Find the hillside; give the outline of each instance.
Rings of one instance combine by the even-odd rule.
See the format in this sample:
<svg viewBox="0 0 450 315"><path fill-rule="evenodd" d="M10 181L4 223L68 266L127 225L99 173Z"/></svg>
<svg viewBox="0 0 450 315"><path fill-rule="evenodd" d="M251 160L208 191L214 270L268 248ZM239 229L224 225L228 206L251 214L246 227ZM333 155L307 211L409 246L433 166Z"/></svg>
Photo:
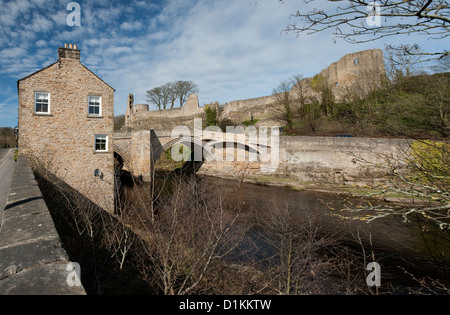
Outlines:
<svg viewBox="0 0 450 315"><path fill-rule="evenodd" d="M382 88L372 92L366 98L359 98L349 93L348 97L346 102L328 104L329 109L326 116L322 109L323 105L319 99L302 106L294 102L292 108L293 118L293 127L289 130L285 130L284 134L328 136L344 135L382 137L447 138L450 134L450 124L449 120L450 104L450 73L443 73L439 74L415 76L401 79L395 84L385 83Z"/></svg>
<svg viewBox="0 0 450 315"><path fill-rule="evenodd" d="M350 88L345 96L339 98L346 101L336 102L332 90L328 89L317 91L315 96L303 97L302 101L291 92L289 98L289 113L281 98L277 104L275 96L254 99L253 107L245 106L234 111L227 112L225 116L222 107L215 113L216 117L209 118L215 121L224 131L226 126L249 125L253 115L253 123L257 126L284 126L282 135L331 136L397 137L432 138L448 138L450 131L449 113L450 109L450 72L431 75L422 75L402 78L396 83L384 82L381 87L376 89L363 98L359 97L356 84L353 92ZM161 119L153 117L140 121L134 126L134 130L165 127L170 129L171 125L190 124L184 120L192 121L193 117L189 116L183 119L176 117L172 119L165 117ZM115 129L120 130L124 123L124 115L116 117ZM201 112L196 116L205 118L204 108L199 108ZM292 128L288 123L288 116L291 120Z"/></svg>

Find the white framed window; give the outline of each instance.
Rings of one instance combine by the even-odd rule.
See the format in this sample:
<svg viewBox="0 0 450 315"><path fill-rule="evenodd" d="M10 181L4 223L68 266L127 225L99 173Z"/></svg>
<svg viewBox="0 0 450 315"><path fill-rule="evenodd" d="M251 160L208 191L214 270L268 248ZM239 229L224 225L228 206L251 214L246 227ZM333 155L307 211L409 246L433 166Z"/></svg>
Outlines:
<svg viewBox="0 0 450 315"><path fill-rule="evenodd" d="M108 150L108 136L106 135L95 135L95 152L107 152Z"/></svg>
<svg viewBox="0 0 450 315"><path fill-rule="evenodd" d="M88 115L91 116L101 116L101 96L88 96Z"/></svg>
<svg viewBox="0 0 450 315"><path fill-rule="evenodd" d="M42 114L50 114L50 93L46 92L35 92L35 113Z"/></svg>

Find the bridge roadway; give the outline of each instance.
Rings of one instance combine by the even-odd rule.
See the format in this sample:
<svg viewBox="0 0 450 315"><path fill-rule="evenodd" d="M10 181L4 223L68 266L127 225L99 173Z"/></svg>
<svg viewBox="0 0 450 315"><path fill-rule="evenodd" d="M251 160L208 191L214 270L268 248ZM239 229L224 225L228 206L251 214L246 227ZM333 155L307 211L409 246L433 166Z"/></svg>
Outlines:
<svg viewBox="0 0 450 315"><path fill-rule="evenodd" d="M0 227L2 222L3 212L5 207L12 178L15 166L15 163L13 157L14 153L14 149L0 149Z"/></svg>
<svg viewBox="0 0 450 315"><path fill-rule="evenodd" d="M0 190L2 217L0 229L0 295L85 295L86 293L82 285L74 286L68 281L73 273L68 255L63 246L45 201L25 156L19 156L16 163L13 158L14 150L0 150L0 172L1 186Z"/></svg>

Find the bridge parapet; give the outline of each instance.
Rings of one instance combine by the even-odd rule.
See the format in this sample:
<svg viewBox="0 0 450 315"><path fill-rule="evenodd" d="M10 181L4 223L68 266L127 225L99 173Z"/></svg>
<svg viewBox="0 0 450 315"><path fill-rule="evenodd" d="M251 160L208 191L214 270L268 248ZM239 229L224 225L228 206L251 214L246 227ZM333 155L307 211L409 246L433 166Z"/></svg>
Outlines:
<svg viewBox="0 0 450 315"><path fill-rule="evenodd" d="M26 295L40 295L44 294L57 295L85 295L86 293L82 286L69 286L67 281L69 274L74 271L68 270L69 258L62 245L53 221L34 176L25 156L20 155L16 164L7 202L0 230L0 295L11 295L15 294Z"/></svg>
<svg viewBox="0 0 450 315"><path fill-rule="evenodd" d="M277 164L271 168L278 167L278 128L275 128L277 132L271 131L272 135L276 136L276 141L266 132L258 135L257 129L247 128L237 129L232 132L223 132L219 129L210 128L200 129L201 123L197 122L196 128L192 129L186 126L180 126L168 132L162 130L136 131L128 133L116 133L114 137L114 152L122 158L124 168L137 176L149 177L154 164L164 152L176 144L182 144L191 148L193 152L193 160L197 162L230 161L230 159L239 162L247 161L257 162L260 167L265 168L264 164L272 164L273 160ZM270 147L276 143L275 150ZM275 160L272 152L277 156Z"/></svg>

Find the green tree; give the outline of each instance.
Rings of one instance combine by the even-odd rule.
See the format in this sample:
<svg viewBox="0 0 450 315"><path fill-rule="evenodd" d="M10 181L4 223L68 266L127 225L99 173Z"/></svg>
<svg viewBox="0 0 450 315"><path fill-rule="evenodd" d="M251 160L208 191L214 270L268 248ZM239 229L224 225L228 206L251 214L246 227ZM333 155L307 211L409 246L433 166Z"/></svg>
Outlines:
<svg viewBox="0 0 450 315"><path fill-rule="evenodd" d="M407 80L403 80L382 94L382 98L372 99L372 104L378 108L377 115L379 127L387 128L410 137L429 137L437 134L442 137L448 137L450 132L450 124L448 116L450 111L450 76L445 74L428 76L426 75L412 77Z"/></svg>
<svg viewBox="0 0 450 315"><path fill-rule="evenodd" d="M219 123L217 108L217 102L216 102L214 103L213 103L205 105L206 121L205 120L206 127L211 126L217 126Z"/></svg>
<svg viewBox="0 0 450 315"><path fill-rule="evenodd" d="M306 104L306 111L305 109L306 115L306 119L308 122L310 129L315 133L318 129L320 121L321 116L322 118L321 108L321 104L317 101L319 100L314 99L311 103Z"/></svg>
<svg viewBox="0 0 450 315"><path fill-rule="evenodd" d="M334 97L331 89L325 76L319 74L315 76L311 81L311 85L312 89L318 93L320 98L319 101L321 109L324 115L330 117L333 111L334 103Z"/></svg>

